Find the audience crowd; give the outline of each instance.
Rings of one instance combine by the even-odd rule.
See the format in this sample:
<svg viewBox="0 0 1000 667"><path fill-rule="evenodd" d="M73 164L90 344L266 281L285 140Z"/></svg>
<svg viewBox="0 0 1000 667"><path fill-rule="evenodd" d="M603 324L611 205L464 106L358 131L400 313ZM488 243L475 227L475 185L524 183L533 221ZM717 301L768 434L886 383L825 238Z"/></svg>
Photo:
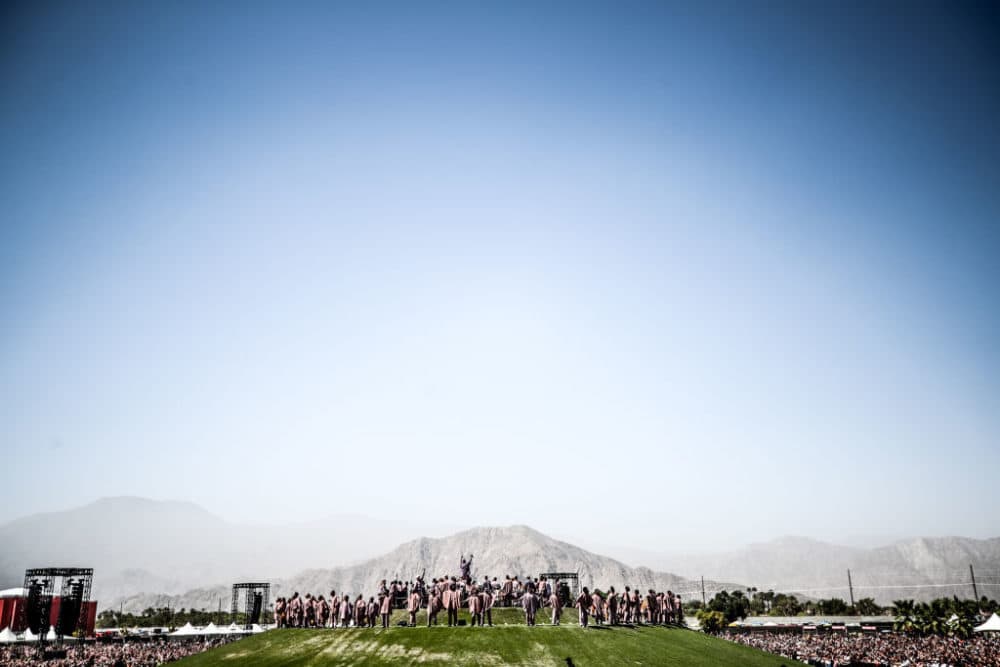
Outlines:
<svg viewBox="0 0 1000 667"><path fill-rule="evenodd" d="M726 632L721 635L726 639L804 663L824 667L844 666L915 667L947 666L954 667L997 667L1000 663L1000 636L977 635L969 639L937 636L923 637L897 633L863 634L785 634Z"/></svg>
<svg viewBox="0 0 1000 667"><path fill-rule="evenodd" d="M186 657L232 641L239 637L223 637L214 639L156 640L121 640L110 642L88 642L77 644L67 644L57 652L51 645L24 644L0 646L0 667L29 667L41 664L51 667L154 667Z"/></svg>

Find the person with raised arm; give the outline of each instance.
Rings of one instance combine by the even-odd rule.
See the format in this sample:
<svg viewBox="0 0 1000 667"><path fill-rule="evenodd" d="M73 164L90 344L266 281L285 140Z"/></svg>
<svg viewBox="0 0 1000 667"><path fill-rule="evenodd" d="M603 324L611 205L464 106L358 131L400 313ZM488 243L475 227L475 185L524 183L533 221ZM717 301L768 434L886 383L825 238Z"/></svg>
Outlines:
<svg viewBox="0 0 1000 667"><path fill-rule="evenodd" d="M468 584L471 582L471 571L473 555L471 553L467 561L463 554L460 560L460 572L462 581Z"/></svg>

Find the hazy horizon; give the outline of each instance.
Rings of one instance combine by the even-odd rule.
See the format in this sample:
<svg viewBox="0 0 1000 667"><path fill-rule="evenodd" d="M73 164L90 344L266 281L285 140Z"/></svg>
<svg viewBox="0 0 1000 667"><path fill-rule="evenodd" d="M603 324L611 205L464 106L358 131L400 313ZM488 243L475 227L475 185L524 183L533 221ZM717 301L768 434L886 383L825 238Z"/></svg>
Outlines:
<svg viewBox="0 0 1000 667"><path fill-rule="evenodd" d="M917 538L939 538L958 537L984 540L1000 538L996 535L923 534L919 535L861 533L848 535L799 534L766 535L762 533L742 543L715 540L704 544L671 544L660 550L650 548L644 544L620 543L608 543L584 534L565 533L559 526L542 526L527 524L464 525L426 522L415 530L399 536L397 542L401 543L420 537L439 538L479 528L525 525L549 536L596 553L622 560L634 566L655 564L658 556L716 554L758 544L773 543L788 539L803 539L859 549L874 549ZM273 521L237 520L227 515L225 509L217 511L187 500L172 498L153 498L138 496L108 496L94 499L79 506L67 507L23 515L0 521L0 527L10 523L42 514L78 510L102 503L113 503L117 501L134 501L158 503L175 503L194 507L232 525L255 527L303 526L341 519L358 519L369 525L371 530L377 530L383 524L402 521L399 517L375 516L361 512L333 512L326 515L302 519L293 516ZM323 554L317 554L317 567L324 561ZM653 558L652 563L646 562L643 558Z"/></svg>
<svg viewBox="0 0 1000 667"><path fill-rule="evenodd" d="M0 522L119 495L189 500L233 522L307 520L340 513L468 526L526 524L552 535L654 551L727 549L780 536L1000 535L1000 514L989 510L1000 468L1000 128L1000 74L995 7L925 5L574 3L387 3L214 5L37 3L7 7L0 25L0 201L0 450L11 467Z"/></svg>

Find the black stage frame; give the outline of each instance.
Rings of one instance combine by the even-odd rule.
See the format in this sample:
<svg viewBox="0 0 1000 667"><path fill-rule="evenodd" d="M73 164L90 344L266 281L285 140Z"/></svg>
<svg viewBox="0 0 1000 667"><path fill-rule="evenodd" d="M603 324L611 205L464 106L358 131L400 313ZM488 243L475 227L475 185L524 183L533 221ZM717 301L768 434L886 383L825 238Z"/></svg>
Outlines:
<svg viewBox="0 0 1000 667"><path fill-rule="evenodd" d="M544 577L554 585L556 580L566 584L569 590L569 600L563 600L564 605L567 604L572 605L580 591L579 580L579 576L577 572L549 572L538 575Z"/></svg>
<svg viewBox="0 0 1000 667"><path fill-rule="evenodd" d="M86 603L90 601L93 577L93 568L30 568L25 571L24 588L27 592L27 603L21 608L21 624L40 636L39 641L44 642L50 625L51 607L55 589L56 579L60 579L60 611L55 627L57 641L61 641L64 636L85 625L87 609ZM74 604L79 603L74 619L67 619L62 606L68 603Z"/></svg>
<svg viewBox="0 0 1000 667"><path fill-rule="evenodd" d="M262 582L243 582L232 585L231 622L235 623L239 612L239 599L241 591L245 591L244 602L244 630L251 630L253 623L252 617L255 595L262 594L262 601L260 609L260 616L257 620L258 623L263 619L269 608L270 583Z"/></svg>

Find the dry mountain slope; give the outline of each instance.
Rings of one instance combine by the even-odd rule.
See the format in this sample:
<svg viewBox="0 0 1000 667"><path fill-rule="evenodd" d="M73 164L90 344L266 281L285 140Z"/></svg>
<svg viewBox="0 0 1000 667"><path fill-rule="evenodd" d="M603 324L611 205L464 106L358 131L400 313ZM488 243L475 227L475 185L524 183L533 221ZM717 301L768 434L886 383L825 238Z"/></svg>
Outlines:
<svg viewBox="0 0 1000 667"><path fill-rule="evenodd" d="M326 564L344 564L384 552L404 540L423 534L447 534L456 528L410 522L378 520L356 515L334 515L318 521L252 526L229 522L192 503L131 497L104 498L79 508L29 516L0 525L0 588L20 586L27 567L66 566L94 567L94 596L102 603L143 592L179 594L200 586L212 586L246 577L286 577L316 565L318 556ZM308 544L311 548L289 549L288 544Z"/></svg>
<svg viewBox="0 0 1000 667"><path fill-rule="evenodd" d="M461 554L474 554L473 571L478 580L486 575L502 577L506 574L535 576L544 571L579 572L582 585L599 587L633 585L643 589L652 588L693 590L694 583L672 574L655 572L647 568L632 568L619 561L592 553L570 544L556 540L526 526L476 528L438 539L423 538L403 544L385 555L351 567L309 571L290 580L288 584L306 590L321 590L324 581L352 591L367 590L380 579L413 578L425 569L428 577L456 573Z"/></svg>
<svg viewBox="0 0 1000 667"><path fill-rule="evenodd" d="M444 538L422 538L405 543L385 555L348 567L307 570L294 577L274 582L274 596L302 592L325 593L332 589L343 592L372 594L381 579L413 579L426 569L426 578L457 574L460 555L474 554L473 573L479 581L486 575L502 579L505 575L534 576L547 571L579 572L582 586L614 587L620 589L627 585L645 589L671 590L692 596L701 584L667 573L655 572L647 568L632 568L616 560L589 552L570 544L556 540L526 526L511 526L470 529ZM176 607L213 608L220 597L225 600L229 590L224 585L190 592L170 599L170 604ZM142 595L124 600L126 608L140 610L157 602L157 596ZM731 588L740 588L737 584L720 584ZM719 587L715 582L706 582L706 586Z"/></svg>
<svg viewBox="0 0 1000 667"><path fill-rule="evenodd" d="M890 545L871 549L851 548L799 537L786 537L769 542L750 545L742 550L723 554L678 557L665 556L656 560L658 565L688 576L706 575L713 578L745 582L762 590L803 591L806 596L816 598L833 596L848 599L847 570L851 569L855 598L872 597L881 604L889 604L893 599L908 598L924 600L945 596L969 597L972 593L969 571L969 564L974 565L980 585L979 594L1000 598L1000 538L981 540L961 537L917 538L902 540Z"/></svg>

